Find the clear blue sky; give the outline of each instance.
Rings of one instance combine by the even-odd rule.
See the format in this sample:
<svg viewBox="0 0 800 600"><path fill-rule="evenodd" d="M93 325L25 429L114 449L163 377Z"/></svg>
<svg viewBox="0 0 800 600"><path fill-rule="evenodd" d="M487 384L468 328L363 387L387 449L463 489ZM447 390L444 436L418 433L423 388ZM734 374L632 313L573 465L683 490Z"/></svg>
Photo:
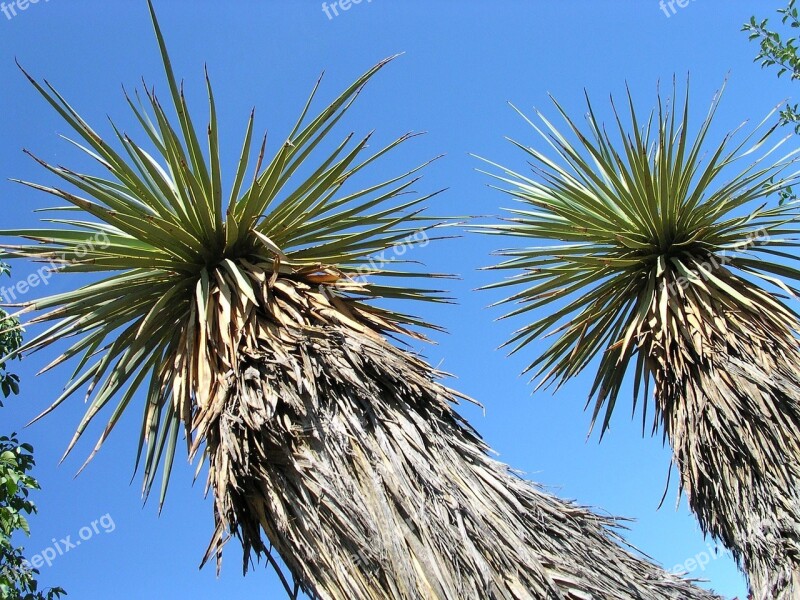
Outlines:
<svg viewBox="0 0 800 600"><path fill-rule="evenodd" d="M327 71L321 98L327 100L374 62L399 51L406 54L375 78L339 131L363 133L375 128L378 143L410 130L429 132L372 172L375 178L443 152L448 155L429 169L420 190L450 189L433 203L438 214L494 215L508 200L487 187L470 151L522 169L523 157L502 139L506 135L534 143L534 134L506 104L511 101L524 110L548 107L549 91L577 118L583 113L583 88L587 88L607 119L607 96L630 86L640 111L652 106L657 83L691 72L695 117L701 117L727 73L730 82L717 122L717 135L747 119L757 120L796 88L751 63L757 48L739 31L754 3L696 0L667 18L655 0L549 2L512 0L500 2L366 0L329 20L318 1L290 0L156 2L177 73L186 79L188 95L203 116L202 65L207 62L215 86L226 157L234 162L250 107L256 106L259 130L269 129L273 142L284 136L320 71ZM531 354L509 358L495 349L519 322L492 322L501 312L484 308L500 296L472 290L495 277L476 270L492 262L489 254L499 240L469 237L413 251L433 269L461 274L451 287L459 307L417 307L419 313L450 330L425 351L431 362L459 377L451 384L485 403L485 412L465 406L464 413L508 463L561 495L635 520L626 537L668 569L707 550L707 544L683 502L676 511L675 476L663 508L657 510L667 479L670 453L657 438L642 438L640 420L619 407L610 433L600 445L595 435L586 442L589 415L583 411L589 378L580 378L554 395L546 391L537 393L518 374ZM24 430L23 437L35 445L42 491L35 496L42 512L32 520L33 536L25 542L31 555L70 535L75 542L82 528L108 513L115 529L100 531L41 570L43 585L63 585L74 599L106 599L280 597L281 589L272 571L261 566L242 578L240 549L229 543L220 579L212 568L197 569L212 530L212 510L200 484L191 487L192 467L177 464L164 513L158 518L155 502L141 507L138 475L130 485L140 414L134 408L85 473L72 479L101 429L96 426L62 466L56 466L85 407L78 397L44 421ZM83 168L88 163L56 135L70 132L16 71L15 56L36 76L46 77L103 133L110 134L104 115L112 115L126 131L138 133L122 98L120 86L135 87L141 76L165 89L144 0L41 0L9 19L0 13L0 192L3 226L34 225L34 209L52 205L52 199L8 182L9 177L50 181L20 150L28 147L48 161ZM45 352L13 365L22 378L22 393L1 411L1 431L18 430L59 394L68 368L34 379L34 373L51 359ZM728 597L745 594L744 582L730 559L722 557L693 572ZM31 264L14 264L14 281L35 270ZM54 277L45 291L65 290L65 282ZM768 15L778 3L761 3L761 15Z"/></svg>

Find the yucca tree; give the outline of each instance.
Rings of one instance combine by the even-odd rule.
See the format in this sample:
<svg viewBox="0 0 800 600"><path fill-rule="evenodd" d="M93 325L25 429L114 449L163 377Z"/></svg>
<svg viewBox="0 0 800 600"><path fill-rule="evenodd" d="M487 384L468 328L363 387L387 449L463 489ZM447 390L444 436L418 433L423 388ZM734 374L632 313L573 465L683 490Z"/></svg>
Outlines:
<svg viewBox="0 0 800 600"><path fill-rule="evenodd" d="M587 126L582 128L555 102L566 127L559 128L540 114L542 126L529 121L544 141L539 149L520 144L534 170L527 176L495 164L491 174L502 182L499 186L521 202L504 222L483 231L519 237L530 245L502 251L505 259L493 268L522 271L492 286L521 288L504 302L520 303L509 315L542 314L518 330L509 342L515 352L547 334L555 338L526 369L542 384L562 384L588 368L598 368L588 400L595 400L592 424L602 415L601 430L605 433L627 376L633 379L633 407L642 396L644 428L653 384L653 432L661 426L672 447L681 486L704 531L721 540L742 564L756 598L800 598L800 359L796 302L798 213L796 201L769 201L795 180L793 152L780 158L781 143L766 119L747 136L734 131L715 145L708 140L719 101L719 94L698 129L691 128L688 86L685 99L674 93L645 118L638 116L628 92L629 123L613 108L614 122L608 130L598 119L588 99Z"/></svg>
<svg viewBox="0 0 800 600"><path fill-rule="evenodd" d="M371 302L377 299L442 301L438 292L408 286L417 277L436 278L399 261L398 245L441 224L419 213L425 198L409 194L417 169L352 192L345 183L407 138L362 158L367 142L326 144L331 130L384 61L368 71L317 116L309 117L310 99L297 124L271 160L266 160L264 143L249 175L253 115L229 192L224 193L214 101L209 85L210 123L204 136L198 133L170 64L162 36L150 6L177 124L150 90L143 104L128 100L146 135L148 148L112 126L116 141L104 141L49 83L28 79L82 139L76 143L108 172L105 176L84 174L39 162L70 189L26 183L69 203L69 212L45 229L4 231L36 242L6 246L6 255L54 263L59 272L105 274L89 285L34 301L25 309L42 311L29 322L52 324L22 348L27 354L67 339L72 342L46 369L73 359L76 371L64 393L46 413L87 387L89 407L69 449L106 406L110 415L95 452L126 410L144 403L139 450L147 495L162 467L162 503L182 431L199 471L206 463L216 527L205 558L220 557L227 538L237 536L245 549L245 569L253 553L274 563L273 549L283 558L295 582L280 574L290 595L302 589L317 599L595 598L712 598L625 549L613 529L614 521L544 493L487 456L487 447L451 407L464 396L440 384L440 374L414 353L388 342L387 336L420 336L427 323ZM369 258L383 254L396 257L379 264ZM359 266L372 262L366 281Z"/></svg>

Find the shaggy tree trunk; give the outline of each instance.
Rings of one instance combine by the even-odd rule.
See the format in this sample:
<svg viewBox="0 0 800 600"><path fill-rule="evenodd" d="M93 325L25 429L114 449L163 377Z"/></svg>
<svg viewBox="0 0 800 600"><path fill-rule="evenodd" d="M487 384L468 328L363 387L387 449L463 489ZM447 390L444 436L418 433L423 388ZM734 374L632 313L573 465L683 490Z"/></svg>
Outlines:
<svg viewBox="0 0 800 600"><path fill-rule="evenodd" d="M388 343L376 330L393 328L363 304L345 301L293 279L271 277L255 266L248 273L258 285L258 303L233 301L219 321L232 323L225 340L209 343L202 332L215 330L214 317L201 307L208 320L189 327L183 335L195 336L211 372L199 361L197 381L212 381L208 394L198 395L199 410L194 421L198 439L207 439L217 530L206 558L220 551L229 531L241 538L246 556L277 550L300 585L315 598L342 600L429 599L678 599L714 597L623 548L624 542L613 532L614 521L554 497L511 473L508 467L489 458L485 443L450 407L462 396L436 382L440 375L419 358Z"/></svg>
<svg viewBox="0 0 800 600"><path fill-rule="evenodd" d="M800 353L789 323L797 323L788 311L773 302L776 311L770 315L752 312L741 306L726 305L693 287L685 290L673 284L671 297L662 308L652 307L653 332L668 332L647 341L656 385L656 397L685 493L702 527L730 549L749 575L753 599L763 600L800 598ZM728 282L742 298L766 298L766 293L721 269L714 274Z"/></svg>

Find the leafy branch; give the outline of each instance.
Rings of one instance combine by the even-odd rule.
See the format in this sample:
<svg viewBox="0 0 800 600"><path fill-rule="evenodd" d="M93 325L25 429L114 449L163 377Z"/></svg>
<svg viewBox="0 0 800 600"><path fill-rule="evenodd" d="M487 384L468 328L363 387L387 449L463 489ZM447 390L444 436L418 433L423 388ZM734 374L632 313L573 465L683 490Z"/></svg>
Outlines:
<svg viewBox="0 0 800 600"><path fill-rule="evenodd" d="M30 491L40 489L39 482L29 474L35 465L32 446L20 442L13 432L10 437L0 436L0 600L56 600L67 593L60 587L39 591L36 577L40 573L25 560L22 547L16 547L12 542L12 537L18 532L31 535L27 517L36 512L36 507L30 498ZM22 342L22 332L18 321L0 308L0 356L6 356L19 348ZM5 361L0 367L0 390L3 398L19 393L18 376L8 371ZM8 266L0 262L0 275L11 275ZM0 407L4 406L0 399Z"/></svg>
<svg viewBox="0 0 800 600"><path fill-rule="evenodd" d="M30 536L30 528L26 517L36 512L36 506L29 497L31 491L40 489L38 482L29 473L35 465L32 447L28 444L19 442L14 433L9 437L0 437L0 600L56 600L67 593L60 587L39 591L36 577L40 572L30 566L23 556L23 548L13 546L11 539L13 534L18 530Z"/></svg>
<svg viewBox="0 0 800 600"><path fill-rule="evenodd" d="M9 317L5 311L0 308L0 356L5 356L19 348L22 342L22 330L19 326L19 321L13 317ZM0 363L0 391L3 395L0 399L0 408L4 407L2 398L7 398L12 394L16 395L19 391L19 377L15 374L8 372L6 362ZM7 264L0 262L0 276L5 275L10 276L10 270Z"/></svg>
<svg viewBox="0 0 800 600"><path fill-rule="evenodd" d="M760 50L753 62L760 62L762 68L773 67L778 67L778 78L788 74L791 80L800 80L800 58L798 54L797 37L787 37L786 29L800 29L800 15L796 6L796 0L790 0L787 7L776 10L781 19L782 31L772 30L769 25L769 19L757 20L755 16L751 16L750 21L743 26L743 31L748 32L750 41L758 41ZM781 125L793 125L796 133L800 134L800 104L787 104L780 113Z"/></svg>

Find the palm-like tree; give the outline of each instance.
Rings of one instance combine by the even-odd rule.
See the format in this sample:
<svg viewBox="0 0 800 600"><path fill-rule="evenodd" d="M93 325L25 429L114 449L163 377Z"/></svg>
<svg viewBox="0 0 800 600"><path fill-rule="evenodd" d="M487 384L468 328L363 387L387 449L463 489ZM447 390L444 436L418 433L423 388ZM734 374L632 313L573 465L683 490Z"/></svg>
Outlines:
<svg viewBox="0 0 800 600"><path fill-rule="evenodd" d="M371 303L373 299L442 301L439 292L407 286L415 277L430 278L397 259L373 265L365 282L358 266L441 224L419 213L423 198L408 195L417 169L356 191L345 191L344 183L407 138L362 159L367 139L349 145L349 136L313 165L310 161L366 83L386 62L368 71L317 116L308 118L310 102L273 159L265 162L262 143L253 175L247 175L254 120L252 114L230 193L223 195L214 99L209 85L210 124L202 147L150 6L177 121L174 126L153 90L146 92L146 108L131 97L129 103L148 137L150 151L114 127L118 151L100 137L49 83L29 80L82 138L80 144L111 176L84 175L63 167L40 163L76 191L30 183L26 184L66 201L72 210L46 229L5 231L37 242L7 246L7 256L55 262L62 273L106 273L106 277L82 288L34 301L28 309L45 311L30 322L53 325L22 348L28 353L69 338L73 342L47 369L74 358L79 362L69 386L48 412L87 385L90 405L69 449L109 402L116 401L95 452L142 389L145 393L139 453L144 468L144 493L148 494L162 466L162 503L182 429L190 458L201 452L214 502L215 530L205 558L218 558L228 537L237 536L245 549L245 569L253 553L274 563L273 549L283 558L294 579L293 584L278 570L290 595L301 589L324 599L509 598L712 598L623 548L612 528L613 521L542 492L487 456L487 447L451 406L463 396L439 383L440 374L416 355L387 341L387 335L419 335L426 322Z"/></svg>
<svg viewBox="0 0 800 600"><path fill-rule="evenodd" d="M747 136L728 135L717 145L706 144L719 95L696 133L690 133L688 88L683 102L674 94L644 120L637 116L629 93L630 126L614 111L616 136L600 124L589 101L586 132L555 103L567 126L564 132L543 117L541 127L531 122L551 150L547 152L517 144L530 157L534 176L525 176L501 167L492 174L504 183L500 186L522 203L503 224L488 227L491 233L543 240L541 245L503 251L506 259L495 268L523 271L495 285L522 288L505 301L521 303L511 314L522 316L549 306L549 312L518 330L509 342L515 351L548 333L556 338L528 367L542 383L563 383L590 366L598 365L590 397L596 399L592 423L603 413L601 430L606 431L627 373L634 378L634 408L642 390L644 427L651 383L654 387L654 432L660 425L672 446L682 488L703 529L722 541L743 564L756 598L796 598L800 596L800 360L797 337L798 315L787 301L795 302L800 272L790 263L797 258L798 211L796 201L766 202L795 180L793 153L780 159L774 154L782 146L765 120Z"/></svg>

